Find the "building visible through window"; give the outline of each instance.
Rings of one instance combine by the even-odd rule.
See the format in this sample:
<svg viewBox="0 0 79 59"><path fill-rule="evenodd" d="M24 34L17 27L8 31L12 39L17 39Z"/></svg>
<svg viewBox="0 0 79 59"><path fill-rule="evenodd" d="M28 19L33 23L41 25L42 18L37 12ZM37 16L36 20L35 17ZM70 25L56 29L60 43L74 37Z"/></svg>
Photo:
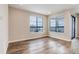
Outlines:
<svg viewBox="0 0 79 59"><path fill-rule="evenodd" d="M30 16L30 32L42 32L43 30L43 23L42 16Z"/></svg>
<svg viewBox="0 0 79 59"><path fill-rule="evenodd" d="M50 23L50 31L57 32L62 32L63 34L64 30L64 17L54 17L56 18L51 18Z"/></svg>

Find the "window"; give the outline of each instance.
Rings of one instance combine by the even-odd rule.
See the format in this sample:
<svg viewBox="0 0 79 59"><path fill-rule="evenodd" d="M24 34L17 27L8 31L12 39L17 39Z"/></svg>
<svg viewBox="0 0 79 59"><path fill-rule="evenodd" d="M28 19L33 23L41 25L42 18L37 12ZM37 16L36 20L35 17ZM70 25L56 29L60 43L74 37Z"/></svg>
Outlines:
<svg viewBox="0 0 79 59"><path fill-rule="evenodd" d="M54 19L49 21L51 22L50 25L50 31L55 31L56 33L56 20Z"/></svg>
<svg viewBox="0 0 79 59"><path fill-rule="evenodd" d="M30 16L30 32L42 32L43 30L43 25L42 16Z"/></svg>
<svg viewBox="0 0 79 59"><path fill-rule="evenodd" d="M58 32L62 32L63 34L64 30L64 17L54 17L56 18L51 18L50 23L50 31Z"/></svg>

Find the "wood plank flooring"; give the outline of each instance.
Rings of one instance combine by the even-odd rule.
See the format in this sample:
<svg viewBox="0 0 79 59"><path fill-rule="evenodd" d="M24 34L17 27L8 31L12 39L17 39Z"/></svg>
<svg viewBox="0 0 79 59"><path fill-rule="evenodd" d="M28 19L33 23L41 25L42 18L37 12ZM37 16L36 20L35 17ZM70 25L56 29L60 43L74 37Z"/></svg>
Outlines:
<svg viewBox="0 0 79 59"><path fill-rule="evenodd" d="M37 39L25 41L20 42L10 43L7 51L7 54L68 54L72 53L71 48L71 42L68 42L57 39L49 38L40 38L42 39Z"/></svg>

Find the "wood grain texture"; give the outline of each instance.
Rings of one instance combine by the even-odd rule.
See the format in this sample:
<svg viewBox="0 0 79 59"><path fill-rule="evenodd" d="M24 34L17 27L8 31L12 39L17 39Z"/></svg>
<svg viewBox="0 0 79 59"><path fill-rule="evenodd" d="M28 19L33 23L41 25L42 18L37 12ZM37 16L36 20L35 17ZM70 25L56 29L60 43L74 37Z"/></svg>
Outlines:
<svg viewBox="0 0 79 59"><path fill-rule="evenodd" d="M30 40L18 42L12 43L10 43L8 49L7 54L64 54L62 53L67 54L72 53L71 48L71 42L67 42L62 40L60 40L53 38L39 38L41 39Z"/></svg>

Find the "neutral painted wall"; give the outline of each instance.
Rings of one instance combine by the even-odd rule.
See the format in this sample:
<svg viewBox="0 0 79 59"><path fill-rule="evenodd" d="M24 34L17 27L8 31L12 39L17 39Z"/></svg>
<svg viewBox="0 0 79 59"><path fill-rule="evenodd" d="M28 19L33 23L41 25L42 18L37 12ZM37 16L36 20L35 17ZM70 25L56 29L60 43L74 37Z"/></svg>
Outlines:
<svg viewBox="0 0 79 59"><path fill-rule="evenodd" d="M18 41L31 39L36 38L47 36L47 25L48 27L47 20L47 16L35 13L22 10L10 7L9 8L9 42L13 42ZM43 32L30 32L29 21L30 21L29 18L31 16L33 15L37 16L38 15L43 16L43 23L44 29L43 27Z"/></svg>
<svg viewBox="0 0 79 59"><path fill-rule="evenodd" d="M79 15L77 18L77 37L79 37Z"/></svg>
<svg viewBox="0 0 79 59"><path fill-rule="evenodd" d="M3 5L0 4L0 54L6 53L7 48L8 44L8 5L5 4Z"/></svg>
<svg viewBox="0 0 79 59"><path fill-rule="evenodd" d="M50 32L49 30L49 36L54 38L63 39L61 40L71 41L71 23L72 25L71 20L71 14L69 10L68 10L55 14L49 16L49 24L50 22L50 18L56 16L64 16L64 33L54 32Z"/></svg>
<svg viewBox="0 0 79 59"><path fill-rule="evenodd" d="M71 41L71 31L72 33L71 28L71 23L72 25L71 18L71 14L69 10L66 10L56 14L50 15L47 17L47 16L35 13L22 10L10 7L9 8L9 42L13 42L18 41L31 39L36 38L47 36L49 36L54 38L63 39L61 40ZM64 23L65 21L64 26L64 33L52 32L49 31L49 28L50 18L54 16L64 16ZM29 23L29 16L33 16L31 15L39 15L43 16L43 25L44 27L43 32L37 33L39 32L30 32Z"/></svg>

